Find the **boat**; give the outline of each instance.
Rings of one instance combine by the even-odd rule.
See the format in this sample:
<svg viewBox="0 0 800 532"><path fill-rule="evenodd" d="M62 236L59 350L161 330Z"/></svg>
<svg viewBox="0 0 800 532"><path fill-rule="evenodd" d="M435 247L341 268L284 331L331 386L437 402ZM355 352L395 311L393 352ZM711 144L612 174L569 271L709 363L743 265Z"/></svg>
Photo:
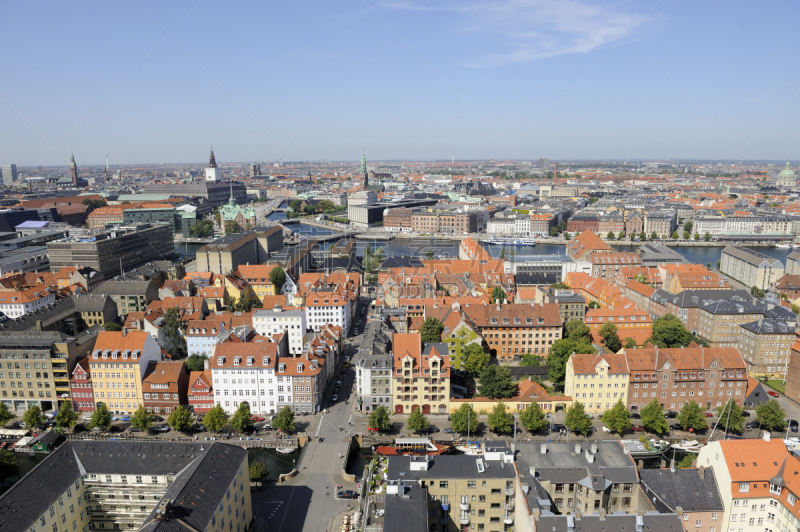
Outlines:
<svg viewBox="0 0 800 532"><path fill-rule="evenodd" d="M278 453L285 454L289 454L294 453L296 449L292 447L276 447L276 449L275 449Z"/></svg>
<svg viewBox="0 0 800 532"><path fill-rule="evenodd" d="M671 447L668 441L651 439L643 443L641 440L621 440L625 452L635 459L643 459L656 458L660 456Z"/></svg>
<svg viewBox="0 0 800 532"><path fill-rule="evenodd" d="M431 456L444 454L450 451L450 446L436 443L426 438L397 438L394 445L380 445L375 448L376 453L387 456L416 455L427 455Z"/></svg>
<svg viewBox="0 0 800 532"><path fill-rule="evenodd" d="M500 245L509 246L535 246L536 244L535 239L529 238L525 239L499 238L492 238L484 240L484 243Z"/></svg>
<svg viewBox="0 0 800 532"><path fill-rule="evenodd" d="M479 441L468 441L466 445L458 445L454 448L458 451L463 453L467 455L481 455L484 453L484 449Z"/></svg>
<svg viewBox="0 0 800 532"><path fill-rule="evenodd" d="M776 248L785 249L789 249L793 247L793 245L791 244L776 244L775 246Z"/></svg>
<svg viewBox="0 0 800 532"><path fill-rule="evenodd" d="M685 452L698 453L704 445L696 440L683 440L678 444L672 444L671 448Z"/></svg>

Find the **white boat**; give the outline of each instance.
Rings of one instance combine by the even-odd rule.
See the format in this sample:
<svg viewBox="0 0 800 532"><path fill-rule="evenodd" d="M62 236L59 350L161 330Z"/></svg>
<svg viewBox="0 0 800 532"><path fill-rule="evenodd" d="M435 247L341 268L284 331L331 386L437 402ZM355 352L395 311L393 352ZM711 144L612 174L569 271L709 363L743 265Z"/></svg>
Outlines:
<svg viewBox="0 0 800 532"><path fill-rule="evenodd" d="M484 450L480 442L469 442L465 445L457 445L456 450L461 452L467 455L483 455Z"/></svg>
<svg viewBox="0 0 800 532"><path fill-rule="evenodd" d="M277 447L275 450L279 453L286 454L290 454L296 451L295 450L295 449L291 447Z"/></svg>
<svg viewBox="0 0 800 532"><path fill-rule="evenodd" d="M791 244L776 244L775 246L776 248L785 249L789 249L793 247Z"/></svg>
<svg viewBox="0 0 800 532"><path fill-rule="evenodd" d="M695 440L683 440L678 444L672 444L671 448L682 451L686 452L699 453L700 450L704 445L699 442Z"/></svg>
<svg viewBox="0 0 800 532"><path fill-rule="evenodd" d="M536 244L535 239L529 238L525 239L499 238L493 238L484 240L485 243L492 244L510 246L535 246Z"/></svg>

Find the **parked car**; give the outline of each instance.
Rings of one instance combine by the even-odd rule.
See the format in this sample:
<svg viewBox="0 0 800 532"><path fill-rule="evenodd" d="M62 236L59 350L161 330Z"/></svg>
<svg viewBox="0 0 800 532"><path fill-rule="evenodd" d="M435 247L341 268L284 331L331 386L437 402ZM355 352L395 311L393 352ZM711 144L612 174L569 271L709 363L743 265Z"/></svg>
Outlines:
<svg viewBox="0 0 800 532"><path fill-rule="evenodd" d="M742 412L742 416L745 417L750 417L751 415L752 414L748 411L744 410Z"/></svg>
<svg viewBox="0 0 800 532"><path fill-rule="evenodd" d="M338 394L333 394L331 398L334 402L338 401Z"/></svg>
<svg viewBox="0 0 800 532"><path fill-rule="evenodd" d="M343 499L358 499L359 495L354 491L350 490L344 490L346 491L341 491L337 493L338 498Z"/></svg>
<svg viewBox="0 0 800 532"><path fill-rule="evenodd" d="M682 426L679 424L676 423L669 426L670 431L671 430L682 430Z"/></svg>
<svg viewBox="0 0 800 532"><path fill-rule="evenodd" d="M773 391L768 391L767 394L773 397L778 397L781 395L777 392Z"/></svg>
<svg viewBox="0 0 800 532"><path fill-rule="evenodd" d="M745 430L749 430L756 429L758 428L760 424L758 422L754 421L746 423L745 426Z"/></svg>
<svg viewBox="0 0 800 532"><path fill-rule="evenodd" d="M251 416L251 421L257 422L261 422L265 420L265 419L266 418L255 415Z"/></svg>
<svg viewBox="0 0 800 532"><path fill-rule="evenodd" d="M630 417L632 418L630 419L641 419L641 417L639 413L631 413Z"/></svg>
<svg viewBox="0 0 800 532"><path fill-rule="evenodd" d="M140 431L142 430L137 427L130 427L128 430L128 432L134 433L135 432L142 432Z"/></svg>
<svg viewBox="0 0 800 532"><path fill-rule="evenodd" d="M431 433L435 433L440 432L440 429L434 426L429 426L426 430L426 432Z"/></svg>
<svg viewBox="0 0 800 532"><path fill-rule="evenodd" d="M678 412L672 411L670 410L665 413L665 417L669 419L673 419L677 417L678 416Z"/></svg>
<svg viewBox="0 0 800 532"><path fill-rule="evenodd" d="M612 430L605 426L603 426L602 429L603 432L610 433L612 432Z"/></svg>
<svg viewBox="0 0 800 532"><path fill-rule="evenodd" d="M634 425L632 427L635 432L645 432L646 429L642 426Z"/></svg>
<svg viewBox="0 0 800 532"><path fill-rule="evenodd" d="M558 433L563 431L567 431L565 425L561 424L553 424L551 432Z"/></svg>
<svg viewBox="0 0 800 532"><path fill-rule="evenodd" d="M155 432L169 432L171 428L167 425L154 425L151 430Z"/></svg>
<svg viewBox="0 0 800 532"><path fill-rule="evenodd" d="M715 415L711 412L704 412L705 417L710 418L708 417L712 417Z"/></svg>
<svg viewBox="0 0 800 532"><path fill-rule="evenodd" d="M451 428L447 428L443 430L443 433L448 434L453 434L456 432Z"/></svg>
<svg viewBox="0 0 800 532"><path fill-rule="evenodd" d="M129 422L130 420L130 416L126 415L125 415L120 418L122 421Z"/></svg>

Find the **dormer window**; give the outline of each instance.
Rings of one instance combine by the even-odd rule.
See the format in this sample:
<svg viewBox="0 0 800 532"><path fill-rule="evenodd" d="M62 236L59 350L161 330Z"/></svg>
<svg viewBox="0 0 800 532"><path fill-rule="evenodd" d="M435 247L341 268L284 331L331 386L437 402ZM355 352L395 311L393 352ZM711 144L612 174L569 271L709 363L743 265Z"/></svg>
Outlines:
<svg viewBox="0 0 800 532"><path fill-rule="evenodd" d="M218 356L218 365L220 366L224 365L225 361L225 357L224 356L220 356L219 358Z"/></svg>
<svg viewBox="0 0 800 532"><path fill-rule="evenodd" d="M266 366L269 365L270 361L270 357L268 356L263 356L262 359L262 365Z"/></svg>
<svg viewBox="0 0 800 532"><path fill-rule="evenodd" d="M248 357L247 358L247 366L252 366L254 362L254 357L250 356Z"/></svg>
<svg viewBox="0 0 800 532"><path fill-rule="evenodd" d="M98 354L96 351L94 354L93 352L92 358L94 359L98 359Z"/></svg>
<svg viewBox="0 0 800 532"><path fill-rule="evenodd" d="M234 360L234 365L236 366L240 365L241 359L241 357L235 357Z"/></svg>
<svg viewBox="0 0 800 532"><path fill-rule="evenodd" d="M285 363L281 363L278 368L278 372L281 373L285 372L286 365Z"/></svg>

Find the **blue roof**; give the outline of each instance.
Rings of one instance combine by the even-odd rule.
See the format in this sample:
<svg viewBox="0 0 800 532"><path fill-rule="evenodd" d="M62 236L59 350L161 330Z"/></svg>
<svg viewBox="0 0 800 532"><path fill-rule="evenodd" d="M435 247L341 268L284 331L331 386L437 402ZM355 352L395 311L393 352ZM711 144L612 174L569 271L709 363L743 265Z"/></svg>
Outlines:
<svg viewBox="0 0 800 532"><path fill-rule="evenodd" d="M14 227L16 228L42 228L46 227L50 223L47 221L36 221L28 220Z"/></svg>

